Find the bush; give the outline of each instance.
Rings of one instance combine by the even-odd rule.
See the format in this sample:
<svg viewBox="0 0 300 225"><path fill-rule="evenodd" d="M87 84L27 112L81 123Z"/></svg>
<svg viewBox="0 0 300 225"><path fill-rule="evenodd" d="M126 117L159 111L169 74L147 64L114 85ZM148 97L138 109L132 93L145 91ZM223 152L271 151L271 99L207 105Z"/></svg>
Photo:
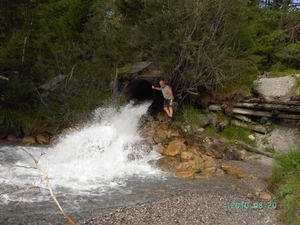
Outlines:
<svg viewBox="0 0 300 225"><path fill-rule="evenodd" d="M300 170L300 149L291 151L286 154L277 156L275 162L272 175L269 181L269 188L274 192L280 203L281 207L280 219L286 224L292 225L296 225L300 224Z"/></svg>

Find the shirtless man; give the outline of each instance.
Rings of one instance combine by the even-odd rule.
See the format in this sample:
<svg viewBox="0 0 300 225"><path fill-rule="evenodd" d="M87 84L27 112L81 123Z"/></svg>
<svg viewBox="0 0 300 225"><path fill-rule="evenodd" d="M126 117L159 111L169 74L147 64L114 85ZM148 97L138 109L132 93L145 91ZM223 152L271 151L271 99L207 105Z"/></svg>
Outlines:
<svg viewBox="0 0 300 225"><path fill-rule="evenodd" d="M160 87L158 87L152 86L152 89L160 91L162 91L162 92L164 99L164 110L171 119L172 119L173 115L173 108L172 108L174 97L172 90L170 86L165 84L165 82L162 78L159 83L160 85Z"/></svg>

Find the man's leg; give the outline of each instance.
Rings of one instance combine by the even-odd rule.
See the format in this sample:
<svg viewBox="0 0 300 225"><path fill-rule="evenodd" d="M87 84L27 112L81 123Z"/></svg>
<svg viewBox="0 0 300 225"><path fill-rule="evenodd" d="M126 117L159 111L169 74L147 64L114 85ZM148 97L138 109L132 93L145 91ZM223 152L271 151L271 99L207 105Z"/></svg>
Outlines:
<svg viewBox="0 0 300 225"><path fill-rule="evenodd" d="M169 117L173 117L173 109L171 105L169 108Z"/></svg>
<svg viewBox="0 0 300 225"><path fill-rule="evenodd" d="M167 114L170 118L171 117L170 114L169 108L165 107L164 110Z"/></svg>

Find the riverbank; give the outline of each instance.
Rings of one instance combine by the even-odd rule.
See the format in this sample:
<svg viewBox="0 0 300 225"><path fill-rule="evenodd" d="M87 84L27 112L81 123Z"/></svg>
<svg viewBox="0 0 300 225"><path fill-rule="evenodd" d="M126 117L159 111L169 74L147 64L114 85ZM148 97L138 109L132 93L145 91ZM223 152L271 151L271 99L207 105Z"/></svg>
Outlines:
<svg viewBox="0 0 300 225"><path fill-rule="evenodd" d="M265 163L260 162L254 159L250 159L243 162L236 161L235 165L253 175L240 179L236 179L226 175L222 177L214 178L207 180L193 180L187 181L185 190L175 190L170 196L155 200L131 206L114 208L101 210L90 218L81 221L77 224L160 224L218 224L227 225L250 224L262 225L267 224L279 225L280 223L277 218L280 207L274 199L264 200L254 193L259 189L264 190L267 186L267 179L270 175L271 171L271 167Z"/></svg>

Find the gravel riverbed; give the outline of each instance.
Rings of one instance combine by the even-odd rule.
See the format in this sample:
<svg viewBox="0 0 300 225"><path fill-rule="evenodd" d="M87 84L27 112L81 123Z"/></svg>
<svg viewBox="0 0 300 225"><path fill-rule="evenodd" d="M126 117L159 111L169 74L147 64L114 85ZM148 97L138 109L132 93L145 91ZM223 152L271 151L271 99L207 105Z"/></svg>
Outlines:
<svg viewBox="0 0 300 225"><path fill-rule="evenodd" d="M218 224L226 225L245 224L257 225L270 224L280 224L278 219L279 207L275 199L263 200L254 194L257 188L266 189L267 185L267 180L271 172L270 159L259 160L254 158L251 158L245 161L231 161L235 166L244 170L248 173L248 176L242 179L236 179L225 175L222 177L213 178L202 182L206 184L201 184L201 180L195 182L191 180L189 185L188 181L185 190L177 190L170 196L159 199L130 206L113 208L101 210L90 218L79 221L79 224L159 224L167 225L170 224L209 224L213 225ZM187 186L194 186L192 188Z"/></svg>

